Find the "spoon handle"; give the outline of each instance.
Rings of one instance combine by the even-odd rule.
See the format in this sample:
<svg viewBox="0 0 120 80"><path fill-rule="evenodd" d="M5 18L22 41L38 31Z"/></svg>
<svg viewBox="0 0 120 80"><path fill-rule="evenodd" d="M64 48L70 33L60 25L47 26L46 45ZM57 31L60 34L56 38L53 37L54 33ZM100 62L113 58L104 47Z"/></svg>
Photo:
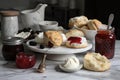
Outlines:
<svg viewBox="0 0 120 80"><path fill-rule="evenodd" d="M108 30L112 23L114 18L114 14L112 13L109 15L108 24L107 30Z"/></svg>
<svg viewBox="0 0 120 80"><path fill-rule="evenodd" d="M38 72L43 73L45 70L46 66L45 62L46 60L47 54L44 53L43 57L42 58L41 62L38 68Z"/></svg>

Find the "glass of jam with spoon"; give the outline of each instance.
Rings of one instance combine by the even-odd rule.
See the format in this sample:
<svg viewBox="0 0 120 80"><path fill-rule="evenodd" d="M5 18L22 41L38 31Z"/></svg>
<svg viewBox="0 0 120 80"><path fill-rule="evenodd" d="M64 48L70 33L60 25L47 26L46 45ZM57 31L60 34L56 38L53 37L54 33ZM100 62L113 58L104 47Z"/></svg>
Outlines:
<svg viewBox="0 0 120 80"><path fill-rule="evenodd" d="M95 52L99 53L105 56L109 59L112 59L114 57L115 43L116 38L114 33L114 29L113 27L111 31L110 29L104 30L99 30L96 35L95 38Z"/></svg>

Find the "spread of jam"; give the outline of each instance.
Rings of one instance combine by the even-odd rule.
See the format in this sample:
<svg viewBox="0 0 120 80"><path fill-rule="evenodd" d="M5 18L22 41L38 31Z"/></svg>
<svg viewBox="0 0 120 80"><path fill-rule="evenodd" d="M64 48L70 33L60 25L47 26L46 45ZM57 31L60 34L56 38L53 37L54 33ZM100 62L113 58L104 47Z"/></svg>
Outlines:
<svg viewBox="0 0 120 80"><path fill-rule="evenodd" d="M69 36L68 41L70 41L70 44L75 43L81 44L81 40L83 40L79 37L70 37Z"/></svg>
<svg viewBox="0 0 120 80"><path fill-rule="evenodd" d="M98 31L98 32L95 37L95 52L97 52L105 56L109 59L113 58L114 54L115 44L115 38L116 40L114 32L109 30L102 30Z"/></svg>

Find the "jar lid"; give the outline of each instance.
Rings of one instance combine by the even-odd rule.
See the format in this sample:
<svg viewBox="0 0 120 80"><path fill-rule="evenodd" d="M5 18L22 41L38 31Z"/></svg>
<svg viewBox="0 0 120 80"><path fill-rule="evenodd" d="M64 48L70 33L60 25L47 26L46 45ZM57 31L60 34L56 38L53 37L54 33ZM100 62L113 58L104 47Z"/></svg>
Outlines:
<svg viewBox="0 0 120 80"><path fill-rule="evenodd" d="M4 40L3 43L3 44L8 45L18 45L23 43L24 41L24 39L19 37L11 37L9 38Z"/></svg>
<svg viewBox="0 0 120 80"><path fill-rule="evenodd" d="M4 11L0 11L0 13L4 16L15 16L19 15L19 11L15 10L2 10Z"/></svg>

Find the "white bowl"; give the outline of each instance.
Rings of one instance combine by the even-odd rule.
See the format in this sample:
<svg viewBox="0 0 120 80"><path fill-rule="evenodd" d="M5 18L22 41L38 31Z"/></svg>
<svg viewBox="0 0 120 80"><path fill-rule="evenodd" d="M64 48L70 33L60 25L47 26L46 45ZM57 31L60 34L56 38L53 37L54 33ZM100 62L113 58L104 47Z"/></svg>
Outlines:
<svg viewBox="0 0 120 80"><path fill-rule="evenodd" d="M39 23L40 29L41 31L54 30L58 29L58 22L56 21L42 21Z"/></svg>
<svg viewBox="0 0 120 80"><path fill-rule="evenodd" d="M85 34L85 37L88 38L86 39L91 41L95 40L95 35L97 34L97 30L89 30L85 29L83 30Z"/></svg>
<svg viewBox="0 0 120 80"><path fill-rule="evenodd" d="M85 36L87 39L88 40L92 41L94 44L95 40L95 35L97 34L97 30L92 30L82 29L85 34ZM107 29L107 25L103 24L104 25L100 26L100 30L104 30Z"/></svg>

